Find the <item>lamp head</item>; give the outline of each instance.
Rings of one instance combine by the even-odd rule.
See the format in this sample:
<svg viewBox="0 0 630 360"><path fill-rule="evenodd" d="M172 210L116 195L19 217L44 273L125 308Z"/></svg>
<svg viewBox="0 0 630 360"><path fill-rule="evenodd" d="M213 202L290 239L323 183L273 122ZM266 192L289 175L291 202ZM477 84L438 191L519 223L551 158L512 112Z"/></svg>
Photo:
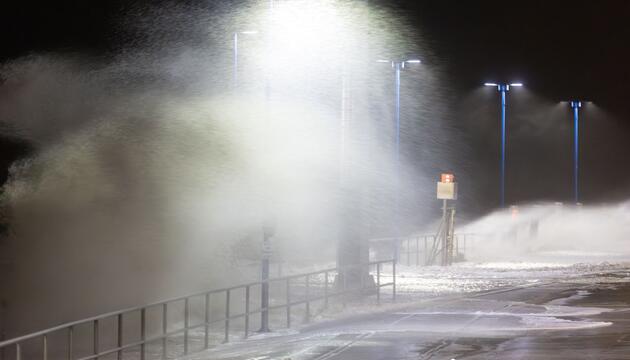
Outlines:
<svg viewBox="0 0 630 360"><path fill-rule="evenodd" d="M485 85L483 86L488 86L497 87L498 92L499 91L508 91L510 90L510 86L518 87L522 87L523 85L522 83L518 82L508 83L510 84L503 83L499 83L487 82L483 84Z"/></svg>

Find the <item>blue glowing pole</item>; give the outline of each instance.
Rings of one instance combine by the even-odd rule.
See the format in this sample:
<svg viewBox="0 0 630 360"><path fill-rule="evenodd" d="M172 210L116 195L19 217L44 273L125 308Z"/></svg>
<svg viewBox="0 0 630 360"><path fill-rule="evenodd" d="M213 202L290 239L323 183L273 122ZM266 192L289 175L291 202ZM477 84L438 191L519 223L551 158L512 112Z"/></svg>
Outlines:
<svg viewBox="0 0 630 360"><path fill-rule="evenodd" d="M576 204L579 203L579 140L579 109L581 106L581 101L572 101L571 106L573 110L574 124L574 157L574 177L573 181L574 189L574 200Z"/></svg>
<svg viewBox="0 0 630 360"><path fill-rule="evenodd" d="M399 213L400 191L400 78L402 62L394 62L395 70L395 111L396 141L396 155L395 162L396 160L395 177L395 228L396 244L395 259L398 260L399 254L399 246L400 226L399 222L400 218Z"/></svg>
<svg viewBox="0 0 630 360"><path fill-rule="evenodd" d="M501 151L500 162L500 207L505 208L505 182L506 160L506 111L507 105L506 101L507 93L510 89L510 86L519 87L523 86L523 84L519 82L505 84L489 83L484 83L485 86L489 86L496 87L500 94L501 98L501 146L500 153Z"/></svg>
<svg viewBox="0 0 630 360"><path fill-rule="evenodd" d="M508 85L499 85L498 89L501 95L501 152L500 175L500 205L502 208L505 207L505 174L506 152L506 93L509 89Z"/></svg>
<svg viewBox="0 0 630 360"><path fill-rule="evenodd" d="M395 112L396 134L396 184L395 182L396 190L396 214L398 219L399 188L400 182L400 83L401 63L397 62L395 65L395 81L396 85L395 96Z"/></svg>

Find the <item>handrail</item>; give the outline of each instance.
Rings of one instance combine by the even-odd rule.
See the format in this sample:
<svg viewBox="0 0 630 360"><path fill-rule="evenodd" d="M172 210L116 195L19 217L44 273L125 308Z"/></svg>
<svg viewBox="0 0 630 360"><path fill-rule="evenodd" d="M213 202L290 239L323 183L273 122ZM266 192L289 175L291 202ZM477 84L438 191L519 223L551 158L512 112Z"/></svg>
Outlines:
<svg viewBox="0 0 630 360"><path fill-rule="evenodd" d="M424 237L435 236L435 233L426 233L424 234L410 234L405 236L397 237L388 237L374 238L368 239L368 242L376 243L377 242L385 242L399 240L403 240L416 238L420 237L420 238ZM469 232L466 232L462 233L457 233L454 235L461 236L477 236L481 234L477 233Z"/></svg>
<svg viewBox="0 0 630 360"><path fill-rule="evenodd" d="M394 260L380 260L361 264L327 268L326 269L251 282L219 289L214 289L159 301L140 306L131 307L69 322L0 342L0 351L14 344L16 355L16 360L21 360L22 354L21 344L26 341L39 338L43 339L43 359L47 360L48 345L47 341L48 335L64 330L68 332L68 359L73 360L73 331L75 327L82 325L89 324L93 325L93 354L80 358L85 360L90 359L95 359L118 351L118 357L122 360L122 351L131 347L141 346L141 358L144 359L146 344L162 339L163 353L166 354L166 338L184 332L184 352L188 354L188 331L205 326L205 348L208 348L208 337L209 325L219 322L225 322L225 341L229 341L229 326L231 320L245 317L245 338L248 334L249 316L271 310L287 308L287 327L290 327L291 307L306 304L306 322L310 316L310 303L324 299L327 306L329 298L357 291L362 291L366 289L362 280L359 288L352 288L348 289L345 285L345 278L350 269L362 267L376 267L376 285L368 287L375 290L379 304L380 302L380 287L393 286L392 295L395 301L395 292L396 265ZM250 288L267 283L283 282L286 284L287 298L286 303L249 310L250 296ZM115 348L99 350L99 321L117 316L118 332L118 344ZM140 326L142 330L141 340L123 344L122 325L124 314L141 311ZM185 311L184 327L171 332L167 331L167 320L168 305L184 301ZM146 338L146 309L162 306L162 333L150 338ZM189 326L189 299L205 296L205 321ZM226 297L225 314L223 318L210 320L209 313L209 303L210 295L224 293ZM246 303L245 312L237 314L231 314L229 309L230 293L240 289L245 289L245 299ZM300 278L305 278L306 297L299 300L290 301L290 289L291 281ZM310 279L316 275L324 275L324 295L309 294ZM339 275L343 274L344 278L343 290L330 293L328 275L335 272ZM381 283L381 266L388 263L392 264L392 282Z"/></svg>
<svg viewBox="0 0 630 360"><path fill-rule="evenodd" d="M416 265L414 266L426 265L430 265L434 263L441 250L436 246L435 242L437 238L435 233L429 234L414 234L398 237L393 237L373 238L368 240L369 245L381 248L391 245L391 252L398 262L402 264L404 259L407 266ZM454 245L458 253L465 254L467 249L466 244L468 240L473 240L481 238L482 234L471 232L460 232L453 235ZM425 245L421 248L421 242ZM411 245L415 242L415 246ZM459 246L461 242L463 246Z"/></svg>

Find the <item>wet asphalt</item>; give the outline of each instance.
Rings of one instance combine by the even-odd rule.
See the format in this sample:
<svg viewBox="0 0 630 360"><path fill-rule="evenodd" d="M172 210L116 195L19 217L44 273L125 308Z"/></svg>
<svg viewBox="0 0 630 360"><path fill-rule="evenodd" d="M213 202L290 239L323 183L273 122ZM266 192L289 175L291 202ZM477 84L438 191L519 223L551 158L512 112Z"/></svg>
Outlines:
<svg viewBox="0 0 630 360"><path fill-rule="evenodd" d="M223 345L207 352L194 355L190 359L320 360L329 359L363 360L382 359L630 359L630 273L620 271L589 276L582 279L568 279L490 292L440 298L369 314L320 323L302 328L298 333L247 340L243 342Z"/></svg>

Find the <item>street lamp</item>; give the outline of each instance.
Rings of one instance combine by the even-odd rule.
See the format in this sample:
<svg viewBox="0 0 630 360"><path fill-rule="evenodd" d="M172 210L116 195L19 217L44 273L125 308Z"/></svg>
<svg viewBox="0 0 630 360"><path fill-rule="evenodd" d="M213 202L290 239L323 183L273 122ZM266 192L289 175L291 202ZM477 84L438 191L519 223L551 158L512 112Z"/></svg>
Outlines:
<svg viewBox="0 0 630 360"><path fill-rule="evenodd" d="M396 152L395 189L395 235L396 239L395 250L395 260L398 260L399 250L399 238L400 234L399 221L399 210L400 188L400 77L401 71L405 69L405 64L417 64L422 62L417 59L409 59L407 60L377 60L377 62L384 63L390 63L392 68L395 70L395 112L394 117L396 128Z"/></svg>
<svg viewBox="0 0 630 360"><path fill-rule="evenodd" d="M505 151L506 139L506 94L509 90L510 86L515 87L522 87L524 84L516 82L518 83L503 84L493 83L484 83L485 86L497 87L498 90L501 96L501 149L500 172L500 205L502 208L505 207L505 167L506 155Z"/></svg>
<svg viewBox="0 0 630 360"><path fill-rule="evenodd" d="M574 177L573 181L574 189L574 201L577 205L579 202L579 183L578 179L579 173L579 111L582 106L582 101L574 100L569 102L573 112L574 126L574 147L573 151L574 169Z"/></svg>
<svg viewBox="0 0 630 360"><path fill-rule="evenodd" d="M235 32L233 34L233 85L236 90L238 83L238 46L239 34L246 35L254 35L258 33L257 31L249 30L245 31Z"/></svg>

